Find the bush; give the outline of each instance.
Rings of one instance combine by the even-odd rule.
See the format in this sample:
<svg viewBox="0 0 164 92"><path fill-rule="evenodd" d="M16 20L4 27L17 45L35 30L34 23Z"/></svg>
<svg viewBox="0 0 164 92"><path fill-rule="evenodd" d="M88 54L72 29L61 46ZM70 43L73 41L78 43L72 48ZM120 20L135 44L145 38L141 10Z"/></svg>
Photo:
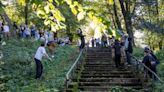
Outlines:
<svg viewBox="0 0 164 92"><path fill-rule="evenodd" d="M133 50L133 55L138 58L140 59L143 58L144 53L144 49L140 48L133 48L134 52Z"/></svg>

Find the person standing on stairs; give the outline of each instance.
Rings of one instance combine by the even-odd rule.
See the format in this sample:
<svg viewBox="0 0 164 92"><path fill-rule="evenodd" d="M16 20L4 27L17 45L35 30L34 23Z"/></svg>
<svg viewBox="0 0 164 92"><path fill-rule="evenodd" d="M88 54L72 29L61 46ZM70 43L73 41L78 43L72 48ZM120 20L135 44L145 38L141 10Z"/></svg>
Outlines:
<svg viewBox="0 0 164 92"><path fill-rule="evenodd" d="M81 29L79 27L78 34L79 38L80 36L81 43L79 49L82 50L85 46L85 39Z"/></svg>
<svg viewBox="0 0 164 92"><path fill-rule="evenodd" d="M127 39L126 37L125 45L125 49L127 61L128 65L132 64L131 63L131 56L133 52L132 41L132 39L128 37Z"/></svg>
<svg viewBox="0 0 164 92"><path fill-rule="evenodd" d="M121 44L120 45L119 40L115 40L115 41L112 51L112 57L113 59L114 57L115 61L116 68L120 68L121 64L120 65L121 59L121 54L123 51Z"/></svg>
<svg viewBox="0 0 164 92"><path fill-rule="evenodd" d="M152 50L150 48L146 47L145 47L144 51L148 51L149 54L149 58L151 59L149 59L152 66L152 71L157 74L157 69L156 68L158 64L160 64L159 60L157 58L154 54ZM154 76L154 78L155 78L155 77Z"/></svg>
<svg viewBox="0 0 164 92"><path fill-rule="evenodd" d="M152 59L150 55L149 50L145 49L144 52L144 57L142 61L142 63L144 63L147 67L153 71L153 67L151 63L151 59ZM149 77L152 78L152 73L149 71L148 70Z"/></svg>
<svg viewBox="0 0 164 92"><path fill-rule="evenodd" d="M102 47L107 47L107 38L105 34L103 34L101 39Z"/></svg>
<svg viewBox="0 0 164 92"><path fill-rule="evenodd" d="M91 41L92 47L94 47L95 41L94 37L92 37Z"/></svg>

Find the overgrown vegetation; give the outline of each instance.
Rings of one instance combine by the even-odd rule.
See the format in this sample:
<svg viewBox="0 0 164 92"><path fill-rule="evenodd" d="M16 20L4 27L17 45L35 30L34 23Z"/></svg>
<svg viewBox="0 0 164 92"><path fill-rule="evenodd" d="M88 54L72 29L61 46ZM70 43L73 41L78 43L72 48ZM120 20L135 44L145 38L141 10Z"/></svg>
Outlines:
<svg viewBox="0 0 164 92"><path fill-rule="evenodd" d="M42 61L44 68L43 78L42 80L38 80L34 79L35 75L35 63L33 59L33 57L37 48L40 44L40 43L35 41L29 40L9 40L5 46L1 46L4 57L0 60L0 91L3 92L50 92L54 92L59 90L63 90L63 88L65 80L65 75L73 63L75 59L78 54L76 53L78 53L75 46L69 46L57 47L55 51L55 57L52 62L45 59Z"/></svg>

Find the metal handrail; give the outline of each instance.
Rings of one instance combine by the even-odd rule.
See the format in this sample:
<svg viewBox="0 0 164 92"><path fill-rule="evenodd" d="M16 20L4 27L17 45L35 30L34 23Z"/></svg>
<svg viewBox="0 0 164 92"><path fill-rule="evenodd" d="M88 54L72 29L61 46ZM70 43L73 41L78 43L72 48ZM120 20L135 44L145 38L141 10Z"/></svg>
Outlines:
<svg viewBox="0 0 164 92"><path fill-rule="evenodd" d="M70 74L77 64L83 52L83 49L78 56L76 60L69 70L66 75L66 78L68 81L69 77Z"/></svg>
<svg viewBox="0 0 164 92"><path fill-rule="evenodd" d="M154 75L159 81L159 82L164 83L164 81L153 71L148 67L135 57L133 55L132 58L133 58L146 69Z"/></svg>
<svg viewBox="0 0 164 92"><path fill-rule="evenodd" d="M84 51L84 49L82 49L79 54L74 63L69 70L66 75L66 91L68 87L68 85L71 81L70 82L71 77L70 79L71 74L73 71L77 66L80 61L80 57L81 58Z"/></svg>

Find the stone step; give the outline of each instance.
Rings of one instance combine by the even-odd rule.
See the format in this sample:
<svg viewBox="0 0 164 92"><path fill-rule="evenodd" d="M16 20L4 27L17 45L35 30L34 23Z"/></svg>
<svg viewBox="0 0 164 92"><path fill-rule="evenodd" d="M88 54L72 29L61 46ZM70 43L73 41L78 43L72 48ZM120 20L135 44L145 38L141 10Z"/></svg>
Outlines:
<svg viewBox="0 0 164 92"><path fill-rule="evenodd" d="M113 67L105 68L94 68L90 67L92 68L84 68L84 71L110 71L114 70Z"/></svg>
<svg viewBox="0 0 164 92"><path fill-rule="evenodd" d="M113 58L109 55L93 55L91 56L86 56L86 60L88 58L97 58L95 59L103 58L101 59L106 58Z"/></svg>
<svg viewBox="0 0 164 92"><path fill-rule="evenodd" d="M92 53L87 53L86 56L111 56L113 54L110 52L99 52L95 53L91 52Z"/></svg>
<svg viewBox="0 0 164 92"><path fill-rule="evenodd" d="M142 85L141 82L134 82L136 83L132 82L81 82L80 81L79 86L107 86L105 85L112 86L117 86L115 85L120 86L141 86Z"/></svg>
<svg viewBox="0 0 164 92"><path fill-rule="evenodd" d="M110 78L114 77L119 78L134 78L134 75L132 74L127 75L129 74L83 74L82 73L81 78Z"/></svg>
<svg viewBox="0 0 164 92"><path fill-rule="evenodd" d="M79 86L78 89L80 89L80 92L82 91L87 92L111 92L109 91L111 87L114 87L112 86ZM129 87L135 89L142 89L142 86L123 86L125 87Z"/></svg>
<svg viewBox="0 0 164 92"><path fill-rule="evenodd" d="M111 55L113 53L111 52L92 52L85 54L89 56L92 55L90 56L95 55L93 56L101 55L99 56L106 55Z"/></svg>
<svg viewBox="0 0 164 92"><path fill-rule="evenodd" d="M96 66L98 67L94 66L84 66L85 69L105 69L103 70L108 69L112 69L110 68L114 69L116 67L114 66L109 66L111 67L107 66L102 67L104 66Z"/></svg>
<svg viewBox="0 0 164 92"><path fill-rule="evenodd" d="M85 64L87 65L92 64L97 64L101 65L108 64L112 64L114 62L110 62L110 59L109 61L103 60L105 61L102 60L100 61L91 61L87 62L86 60Z"/></svg>
<svg viewBox="0 0 164 92"><path fill-rule="evenodd" d="M122 71L122 72L127 70L123 69L120 69L120 70L114 67L102 68L95 68L89 67L91 68L84 68L84 71L98 71L96 72L101 71L106 71L110 72L114 70L117 71Z"/></svg>
<svg viewBox="0 0 164 92"><path fill-rule="evenodd" d="M94 61L100 61L103 60L101 61L107 60L108 61L112 61L112 58L106 57L108 58L103 57L105 58L95 58L89 57L84 60L91 61L89 60Z"/></svg>
<svg viewBox="0 0 164 92"><path fill-rule="evenodd" d="M105 59L97 59L93 58L89 58L84 60L86 61L84 62L96 62L94 63L99 62L103 62L101 63L106 62L107 62L111 64L111 62L115 63L114 62L113 60L109 58L110 59L103 58Z"/></svg>
<svg viewBox="0 0 164 92"><path fill-rule="evenodd" d="M112 69L116 67L114 66L84 66L85 69L91 69L89 68L96 69L111 69L112 67Z"/></svg>
<svg viewBox="0 0 164 92"><path fill-rule="evenodd" d="M131 71L119 70L112 69L114 70L110 71L102 71L104 70L100 71L93 71L83 70L82 73L90 73L88 74L93 73L98 73L102 74L107 73L105 74L114 73L120 74L129 73L127 74L133 73Z"/></svg>
<svg viewBox="0 0 164 92"><path fill-rule="evenodd" d="M140 79L136 78L81 78L80 77L79 82L140 82ZM73 79L75 81L78 79Z"/></svg>
<svg viewBox="0 0 164 92"><path fill-rule="evenodd" d="M112 67L116 65L113 64L85 64L84 67Z"/></svg>

